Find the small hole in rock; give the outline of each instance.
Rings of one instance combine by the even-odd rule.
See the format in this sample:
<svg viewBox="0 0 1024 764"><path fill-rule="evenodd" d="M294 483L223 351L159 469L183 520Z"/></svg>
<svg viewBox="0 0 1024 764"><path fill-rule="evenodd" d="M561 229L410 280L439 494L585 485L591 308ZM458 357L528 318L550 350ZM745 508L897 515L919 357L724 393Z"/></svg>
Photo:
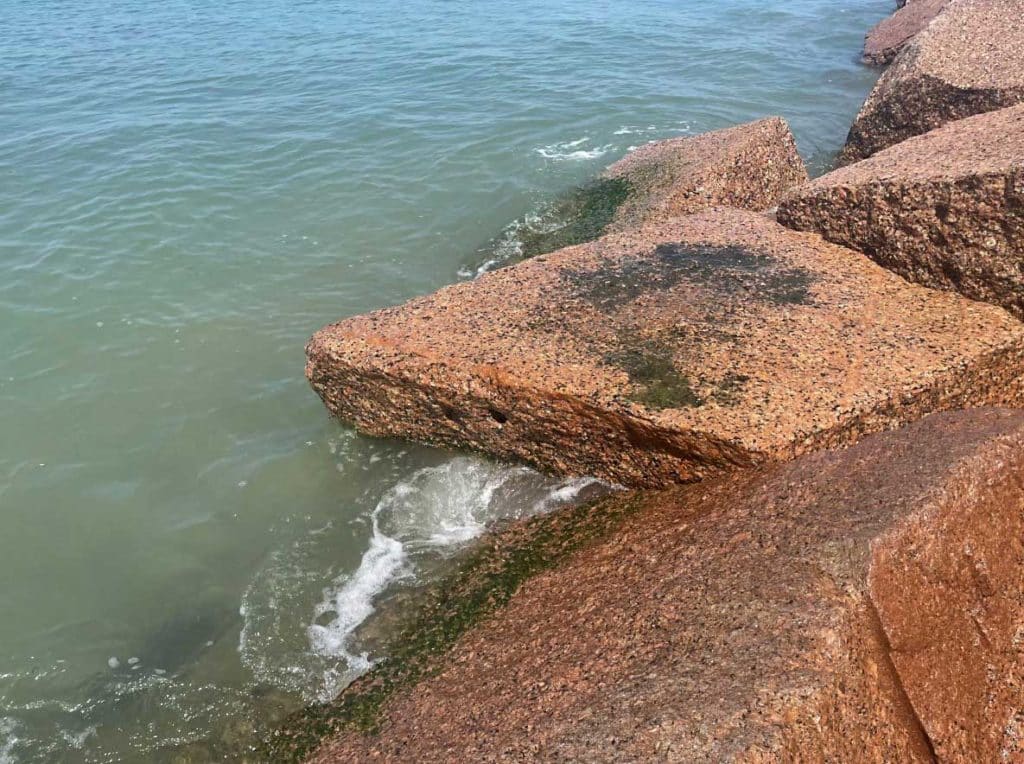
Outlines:
<svg viewBox="0 0 1024 764"><path fill-rule="evenodd" d="M508 420L507 416L501 412L494 409L489 409L489 413L491 417L495 421L500 424L505 424Z"/></svg>

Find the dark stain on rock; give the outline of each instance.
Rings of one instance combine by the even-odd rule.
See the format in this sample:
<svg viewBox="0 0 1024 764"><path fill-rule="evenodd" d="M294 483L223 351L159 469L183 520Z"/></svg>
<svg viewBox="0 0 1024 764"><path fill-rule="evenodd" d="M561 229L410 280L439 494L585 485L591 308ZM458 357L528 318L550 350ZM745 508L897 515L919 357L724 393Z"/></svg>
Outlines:
<svg viewBox="0 0 1024 764"><path fill-rule="evenodd" d="M677 370L673 361L674 351L669 344L655 340L647 340L631 337L620 338L621 347L604 355L604 363L623 369L637 388L628 398L652 410L661 410L700 406L703 402L694 391L688 378Z"/></svg>
<svg viewBox="0 0 1024 764"><path fill-rule="evenodd" d="M716 383L712 396L715 401L721 405L726 406L734 405L738 402L740 395L750 378L746 375L729 373L721 380Z"/></svg>
<svg viewBox="0 0 1024 764"><path fill-rule="evenodd" d="M593 241L603 235L619 209L633 192L631 182L621 178L610 179L601 178L574 189L554 203L538 227L522 229L518 235L522 248L522 257L527 258L551 252L566 247Z"/></svg>
<svg viewBox="0 0 1024 764"><path fill-rule="evenodd" d="M618 348L603 355L603 363L625 371L636 388L628 399L655 411L670 409L697 408L711 400L722 406L736 405L749 379L746 375L731 373L716 381L701 380L693 381L677 369L674 359L677 352L686 346L674 332L667 332L657 338L644 338L629 332L622 332L617 337Z"/></svg>
<svg viewBox="0 0 1024 764"><path fill-rule="evenodd" d="M609 261L595 270L569 269L562 271L561 277L577 297L586 301L603 311L611 311L649 293L669 290L682 282L694 285L713 294L716 299L745 299L778 305L807 304L811 302L810 289L815 277L806 269L786 266L773 257L738 246L695 245L668 243L657 246L651 255L642 255L617 261Z"/></svg>

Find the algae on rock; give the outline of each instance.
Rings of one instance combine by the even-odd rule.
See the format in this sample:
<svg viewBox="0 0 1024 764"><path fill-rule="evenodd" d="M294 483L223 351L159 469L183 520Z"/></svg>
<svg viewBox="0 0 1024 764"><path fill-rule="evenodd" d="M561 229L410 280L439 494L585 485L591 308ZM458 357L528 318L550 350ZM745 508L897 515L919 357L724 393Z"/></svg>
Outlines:
<svg viewBox="0 0 1024 764"><path fill-rule="evenodd" d="M387 648L387 657L347 688L334 702L309 706L294 715L261 748L260 754L273 761L302 761L330 734L349 728L371 735L378 732L385 703L397 692L437 672L440 659L460 637L492 613L505 605L526 580L556 565L581 548L604 537L640 506L638 501L622 496L603 498L517 523L479 541L458 565L454 571L424 592L422 606L415 608Z"/></svg>

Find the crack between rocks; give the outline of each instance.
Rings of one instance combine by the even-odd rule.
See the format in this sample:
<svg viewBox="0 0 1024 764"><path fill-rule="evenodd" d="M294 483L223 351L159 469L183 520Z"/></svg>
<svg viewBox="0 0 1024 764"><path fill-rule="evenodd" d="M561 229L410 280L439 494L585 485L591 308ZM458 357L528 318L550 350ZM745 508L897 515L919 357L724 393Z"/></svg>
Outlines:
<svg viewBox="0 0 1024 764"><path fill-rule="evenodd" d="M927 749L930 761L937 764L939 760L933 743L911 700L904 687L899 673L892 658L892 647L876 606L872 599L869 595L866 599L869 612L882 643L882 649L888 670L893 680L899 698L909 715L911 723L916 730Z"/></svg>

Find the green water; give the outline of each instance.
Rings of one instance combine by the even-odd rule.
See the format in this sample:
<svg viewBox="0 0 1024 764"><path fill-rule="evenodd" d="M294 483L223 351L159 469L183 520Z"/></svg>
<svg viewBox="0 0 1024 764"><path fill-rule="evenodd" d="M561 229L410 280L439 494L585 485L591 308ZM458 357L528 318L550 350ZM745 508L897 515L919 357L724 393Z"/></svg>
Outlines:
<svg viewBox="0 0 1024 764"><path fill-rule="evenodd" d="M716 2L442 1L241 2L0 0L0 545L0 761L142 761L231 756L295 702L329 695L364 664L349 634L382 592L404 586L495 518L538 512L598 489L428 449L365 439L329 419L303 379L303 343L323 323L432 291L516 250L516 232L553 197L645 141L716 128L778 112L790 120L805 157L820 168L837 148L876 73L856 63L863 32L890 9L886 0L720 0Z"/></svg>

